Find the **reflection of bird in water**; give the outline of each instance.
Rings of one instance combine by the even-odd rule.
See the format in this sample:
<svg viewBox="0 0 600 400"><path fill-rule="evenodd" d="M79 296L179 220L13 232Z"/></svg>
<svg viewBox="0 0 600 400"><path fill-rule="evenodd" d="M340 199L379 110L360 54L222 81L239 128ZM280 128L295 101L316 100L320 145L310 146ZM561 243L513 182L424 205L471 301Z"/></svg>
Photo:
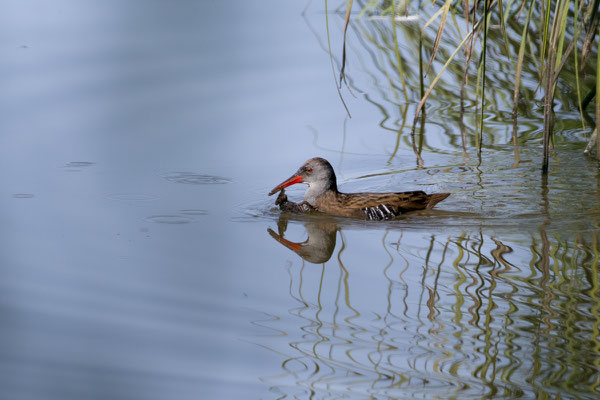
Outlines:
<svg viewBox="0 0 600 400"><path fill-rule="evenodd" d="M438 193L429 195L421 191L390 193L360 193L346 194L338 191L335 172L329 162L322 158L312 158L304 163L294 175L274 188L268 195L281 191L275 203L283 210L297 212L303 212L314 210L337 216L350 217L371 220L380 220L391 219L403 213L431 208L449 196L449 193ZM305 183L309 185L304 197L304 201L300 203L289 202L282 189L297 183Z"/></svg>
<svg viewBox="0 0 600 400"><path fill-rule="evenodd" d="M318 264L327 262L331 257L335 248L336 242L336 236L338 228L336 222L325 220L305 220L305 226L308 236L306 241L299 243L292 242L284 238L284 234L287 229L288 217L282 214L278 221L278 229L279 233L275 233L272 229L268 229L269 234L277 241L296 253L305 260L311 263Z"/></svg>

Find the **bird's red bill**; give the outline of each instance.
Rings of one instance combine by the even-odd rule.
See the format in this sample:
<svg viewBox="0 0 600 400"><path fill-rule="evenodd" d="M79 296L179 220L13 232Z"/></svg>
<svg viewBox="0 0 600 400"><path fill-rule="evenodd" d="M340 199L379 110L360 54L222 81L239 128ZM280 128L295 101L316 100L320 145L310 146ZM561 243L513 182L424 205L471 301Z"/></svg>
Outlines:
<svg viewBox="0 0 600 400"><path fill-rule="evenodd" d="M288 179L277 186L268 194L270 196L289 186L298 183L302 183L304 179L300 176L298 175L294 175Z"/></svg>

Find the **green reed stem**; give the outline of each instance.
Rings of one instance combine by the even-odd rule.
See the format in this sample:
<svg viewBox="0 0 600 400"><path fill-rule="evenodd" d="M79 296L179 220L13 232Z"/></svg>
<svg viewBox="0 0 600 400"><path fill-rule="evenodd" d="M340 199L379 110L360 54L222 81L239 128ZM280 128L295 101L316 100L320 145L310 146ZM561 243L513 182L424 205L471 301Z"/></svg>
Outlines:
<svg viewBox="0 0 600 400"><path fill-rule="evenodd" d="M530 21L534 7L533 6L534 0L531 0L529 6L529 11L527 15L526 21L523 29L521 37L521 41L519 49L517 65L516 69L515 86L513 94L513 114L516 115L518 106L519 89L526 45Z"/></svg>
<svg viewBox="0 0 600 400"><path fill-rule="evenodd" d="M486 65L487 43L488 11L489 7L488 6L489 0L485 0L484 9L484 13L483 44L482 48L483 54L483 59L482 63L483 71L482 81L481 112L480 129L479 148L479 152L481 152L481 149L483 134L485 97L486 71Z"/></svg>
<svg viewBox="0 0 600 400"><path fill-rule="evenodd" d="M578 44L577 46L579 35L578 17L579 13L579 0L575 0L574 21L574 30L573 41L575 44L573 49L575 70L575 75L577 98L577 102L580 115L580 119L582 124L582 130L585 131L585 121L583 113L582 101L581 94L581 89L579 77L578 52Z"/></svg>
<svg viewBox="0 0 600 400"><path fill-rule="evenodd" d="M337 81L331 45L329 26L328 17L328 7L327 0L325 0L325 11L326 29L327 37L328 49L332 71L336 89L338 93L340 99L349 117L351 118L351 115L341 93L341 91L337 84Z"/></svg>
<svg viewBox="0 0 600 400"><path fill-rule="evenodd" d="M600 48L597 52L596 76L596 102L595 100L596 108L595 116L596 118L596 130L600 122L600 80L599 76L600 70ZM597 155L600 159L600 140L597 140ZM597 29L598 29L600 33L600 25Z"/></svg>

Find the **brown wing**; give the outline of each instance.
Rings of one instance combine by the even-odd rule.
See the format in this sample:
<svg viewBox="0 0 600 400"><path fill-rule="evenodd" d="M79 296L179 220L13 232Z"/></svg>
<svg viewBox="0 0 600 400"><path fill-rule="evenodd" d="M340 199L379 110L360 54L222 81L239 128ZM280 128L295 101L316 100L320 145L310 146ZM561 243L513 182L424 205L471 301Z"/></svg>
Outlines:
<svg viewBox="0 0 600 400"><path fill-rule="evenodd" d="M413 191L411 192L389 193L371 193L349 194L342 200L349 209L360 209L364 218L371 220L379 220L392 219L401 214L407 212L426 209L434 206L435 204L449 196L449 193L444 193L428 195L422 191Z"/></svg>

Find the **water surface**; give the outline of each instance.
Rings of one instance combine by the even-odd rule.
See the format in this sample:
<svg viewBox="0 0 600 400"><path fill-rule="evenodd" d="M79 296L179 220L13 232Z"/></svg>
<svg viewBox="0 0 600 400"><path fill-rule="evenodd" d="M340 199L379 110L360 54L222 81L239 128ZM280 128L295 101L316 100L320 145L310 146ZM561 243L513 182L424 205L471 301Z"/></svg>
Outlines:
<svg viewBox="0 0 600 400"><path fill-rule="evenodd" d="M4 194L0 198L1 281L0 376L2 397L18 399L145 398L356 398L596 398L598 394L599 325L598 238L599 216L597 164L581 155L586 141L571 128L559 130L547 180L540 175L542 119L534 99L518 121L516 146L509 103L501 101L487 111L483 150L477 151L475 112L467 107L462 121L459 96L432 97L422 133L423 168L418 168L409 132L419 92L410 91L408 103L398 91L397 78L369 63L384 56L371 48L366 34L389 31L389 21L364 18L350 32L349 77L356 98L344 93L353 117L348 119L336 93L326 44L325 17L321 2L227 2L104 1L6 1L2 26L0 167ZM381 223L315 216L282 215L265 194L313 155L330 159L343 191L448 191L452 196L432 210ZM339 48L343 18L333 12L329 17L335 52ZM412 49L414 26L398 31L403 49ZM578 119L577 110L562 109L561 124ZM304 189L289 188L288 196L300 200Z"/></svg>

